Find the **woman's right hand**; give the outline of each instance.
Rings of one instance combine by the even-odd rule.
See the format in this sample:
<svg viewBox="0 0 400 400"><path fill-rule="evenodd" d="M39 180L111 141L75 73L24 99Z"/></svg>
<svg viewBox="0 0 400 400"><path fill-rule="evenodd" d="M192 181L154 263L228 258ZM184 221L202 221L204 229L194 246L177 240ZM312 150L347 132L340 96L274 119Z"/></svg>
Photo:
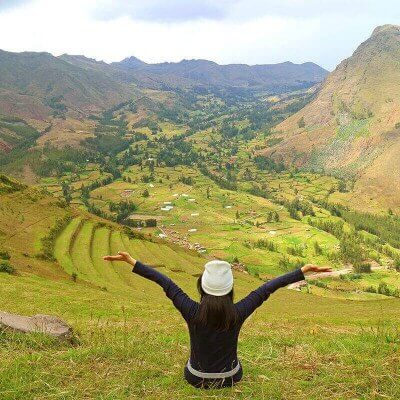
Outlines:
<svg viewBox="0 0 400 400"><path fill-rule="evenodd" d="M108 261L121 261L126 262L132 265L133 266L135 266L136 262L136 260L127 252L118 252L117 255L108 255L103 257L103 260Z"/></svg>
<svg viewBox="0 0 400 400"><path fill-rule="evenodd" d="M301 269L303 273L310 272L320 273L325 272L331 272L333 268L329 267L325 266L326 267L322 267L312 264L305 264Z"/></svg>

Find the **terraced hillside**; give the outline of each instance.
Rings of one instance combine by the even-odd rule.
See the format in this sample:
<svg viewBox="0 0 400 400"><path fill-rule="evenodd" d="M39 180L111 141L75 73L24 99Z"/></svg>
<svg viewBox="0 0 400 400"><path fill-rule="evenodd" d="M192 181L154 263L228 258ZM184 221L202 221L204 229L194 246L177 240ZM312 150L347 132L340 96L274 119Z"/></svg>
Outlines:
<svg viewBox="0 0 400 400"><path fill-rule="evenodd" d="M56 240L54 253L57 260L67 273L98 286L105 290L115 291L131 289L137 287L137 276L133 275L129 267L106 263L101 258L107 254L114 254L119 251L127 251L143 262L154 266L165 272L172 272L179 275L183 279L198 275L205 260L196 255L178 248L173 248L166 244L158 243L153 241L135 238L130 238L120 230L111 228L104 224L85 219L81 217L77 217L70 222L68 226L64 229Z"/></svg>

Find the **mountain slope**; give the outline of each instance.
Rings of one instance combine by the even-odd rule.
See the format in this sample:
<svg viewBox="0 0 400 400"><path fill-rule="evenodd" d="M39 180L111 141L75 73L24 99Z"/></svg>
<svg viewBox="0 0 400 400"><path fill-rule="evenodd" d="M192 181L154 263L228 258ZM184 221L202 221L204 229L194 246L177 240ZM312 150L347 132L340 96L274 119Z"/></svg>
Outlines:
<svg viewBox="0 0 400 400"><path fill-rule="evenodd" d="M316 98L301 110L277 126L275 135L283 140L273 149L266 149L266 153L309 168L336 173L346 177L355 176L358 180L357 186L360 190L386 196L397 196L400 192L400 175L397 171L400 167L400 128L398 124L400 117L400 26L386 25L375 29L370 38L360 45L351 57L341 62L327 78Z"/></svg>
<svg viewBox="0 0 400 400"><path fill-rule="evenodd" d="M85 69L67 62L48 53L35 53L31 52L13 53L0 50L0 114L39 119L43 119L52 114L64 114L68 111L76 115L82 115L104 109L131 97L134 92L133 88L125 85L100 71Z"/></svg>

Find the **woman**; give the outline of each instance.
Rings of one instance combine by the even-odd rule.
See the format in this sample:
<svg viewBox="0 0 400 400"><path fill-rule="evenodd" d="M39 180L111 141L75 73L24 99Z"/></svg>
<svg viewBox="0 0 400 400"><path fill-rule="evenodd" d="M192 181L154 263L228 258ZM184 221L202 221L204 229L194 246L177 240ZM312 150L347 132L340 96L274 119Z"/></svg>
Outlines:
<svg viewBox="0 0 400 400"><path fill-rule="evenodd" d="M239 332L244 321L276 290L287 285L304 279L304 272L328 272L331 268L306 265L299 269L266 282L243 299L237 303L233 303L233 276L230 264L224 261L214 260L205 264L204 272L199 278L197 284L201 299L199 304L187 296L170 278L132 258L129 253L119 251L117 256L104 256L105 261L124 261L133 266L133 272L155 282L160 285L188 324L191 346L190 357L185 367L184 372L185 379L194 386L203 388L231 386L242 379L242 367L237 356L237 347Z"/></svg>

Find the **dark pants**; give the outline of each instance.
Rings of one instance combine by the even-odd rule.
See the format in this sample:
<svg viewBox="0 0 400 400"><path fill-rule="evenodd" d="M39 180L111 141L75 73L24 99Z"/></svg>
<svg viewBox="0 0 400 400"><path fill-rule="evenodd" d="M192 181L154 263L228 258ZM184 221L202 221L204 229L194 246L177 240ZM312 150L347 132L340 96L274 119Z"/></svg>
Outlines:
<svg viewBox="0 0 400 400"><path fill-rule="evenodd" d="M190 373L190 372L185 365L184 372L184 376L187 382L193 386L197 388L206 389L216 389L226 387L231 387L233 386L242 379L243 373L242 366L236 374L231 377L227 378L212 379L204 378L200 378Z"/></svg>

